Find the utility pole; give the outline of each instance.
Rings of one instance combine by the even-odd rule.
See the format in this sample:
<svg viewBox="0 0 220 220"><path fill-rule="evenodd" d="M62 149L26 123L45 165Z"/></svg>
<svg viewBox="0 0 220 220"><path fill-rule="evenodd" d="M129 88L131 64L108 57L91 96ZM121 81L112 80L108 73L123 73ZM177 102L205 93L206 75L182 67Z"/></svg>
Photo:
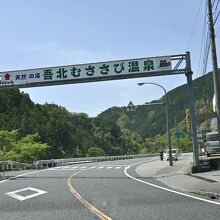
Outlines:
<svg viewBox="0 0 220 220"><path fill-rule="evenodd" d="M191 69L190 53L188 52L186 52L186 62L187 70L186 74L187 80L187 84L189 100L190 115L191 121L192 140L193 148L193 170L196 171L200 169L199 157L198 150L198 141L197 137L196 120L194 104L194 99L192 83L192 75L193 73Z"/></svg>
<svg viewBox="0 0 220 220"><path fill-rule="evenodd" d="M214 88L214 92L216 100L216 107L217 119L218 131L220 134L220 76L218 70L217 55L216 51L215 36L214 25L213 20L212 5L211 0L207 0L208 8L208 15L209 27L209 31L211 47L211 51L213 70L213 76ZM219 145L220 143L220 137L219 139Z"/></svg>

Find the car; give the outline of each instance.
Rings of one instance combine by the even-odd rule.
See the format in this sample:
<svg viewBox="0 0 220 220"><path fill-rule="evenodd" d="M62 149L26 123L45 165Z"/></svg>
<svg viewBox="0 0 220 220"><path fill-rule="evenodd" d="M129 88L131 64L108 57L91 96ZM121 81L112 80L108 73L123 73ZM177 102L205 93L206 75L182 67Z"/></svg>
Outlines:
<svg viewBox="0 0 220 220"><path fill-rule="evenodd" d="M176 160L177 161L178 160L180 155L181 155L181 151L180 150L176 148L172 148L172 160ZM169 159L169 148L166 152L166 156L168 162Z"/></svg>

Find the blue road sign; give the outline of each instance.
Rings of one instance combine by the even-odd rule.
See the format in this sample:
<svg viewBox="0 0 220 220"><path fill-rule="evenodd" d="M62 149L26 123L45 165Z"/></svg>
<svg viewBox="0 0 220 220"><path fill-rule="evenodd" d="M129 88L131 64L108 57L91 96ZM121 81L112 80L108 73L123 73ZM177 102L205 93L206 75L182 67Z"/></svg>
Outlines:
<svg viewBox="0 0 220 220"><path fill-rule="evenodd" d="M175 134L177 138L180 138L181 134L180 130L179 132L178 130Z"/></svg>

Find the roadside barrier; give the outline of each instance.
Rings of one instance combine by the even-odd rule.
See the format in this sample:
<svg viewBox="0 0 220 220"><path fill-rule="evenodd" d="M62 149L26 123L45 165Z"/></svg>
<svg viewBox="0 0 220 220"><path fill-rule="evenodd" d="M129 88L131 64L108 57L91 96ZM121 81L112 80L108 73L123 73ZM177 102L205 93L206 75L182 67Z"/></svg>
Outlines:
<svg viewBox="0 0 220 220"><path fill-rule="evenodd" d="M9 170L24 169L31 169L33 168L33 164L23 163L18 162L9 160L5 161L5 166L3 161L0 161L0 171L3 171L3 169L5 170Z"/></svg>
<svg viewBox="0 0 220 220"><path fill-rule="evenodd" d="M107 161L120 160L130 159L141 158L157 156L159 156L159 154L158 153L154 153L152 154L146 154L130 155L112 156L91 157L76 158L58 159L43 160L35 161L33 163L35 169L42 169L51 167L64 166L69 165L86 163L99 162Z"/></svg>

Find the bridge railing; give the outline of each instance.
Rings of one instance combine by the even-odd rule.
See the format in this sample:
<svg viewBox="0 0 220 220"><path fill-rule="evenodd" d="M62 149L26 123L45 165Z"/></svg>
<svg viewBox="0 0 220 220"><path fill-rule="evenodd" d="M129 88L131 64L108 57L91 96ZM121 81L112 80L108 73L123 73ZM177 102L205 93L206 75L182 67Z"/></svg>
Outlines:
<svg viewBox="0 0 220 220"><path fill-rule="evenodd" d="M9 170L24 169L31 169L33 168L33 164L24 163L8 160L6 160L5 163L5 169L4 167L5 170ZM0 161L0 171L2 171L4 166L4 164L3 166L4 162L2 161Z"/></svg>
<svg viewBox="0 0 220 220"><path fill-rule="evenodd" d="M153 153L151 154L144 154L130 155L112 156L91 157L74 158L58 159L43 160L35 161L33 163L35 169L42 169L52 167L63 166L77 164L86 163L99 162L106 161L121 160L130 159L141 158L157 156L160 154L156 153Z"/></svg>

